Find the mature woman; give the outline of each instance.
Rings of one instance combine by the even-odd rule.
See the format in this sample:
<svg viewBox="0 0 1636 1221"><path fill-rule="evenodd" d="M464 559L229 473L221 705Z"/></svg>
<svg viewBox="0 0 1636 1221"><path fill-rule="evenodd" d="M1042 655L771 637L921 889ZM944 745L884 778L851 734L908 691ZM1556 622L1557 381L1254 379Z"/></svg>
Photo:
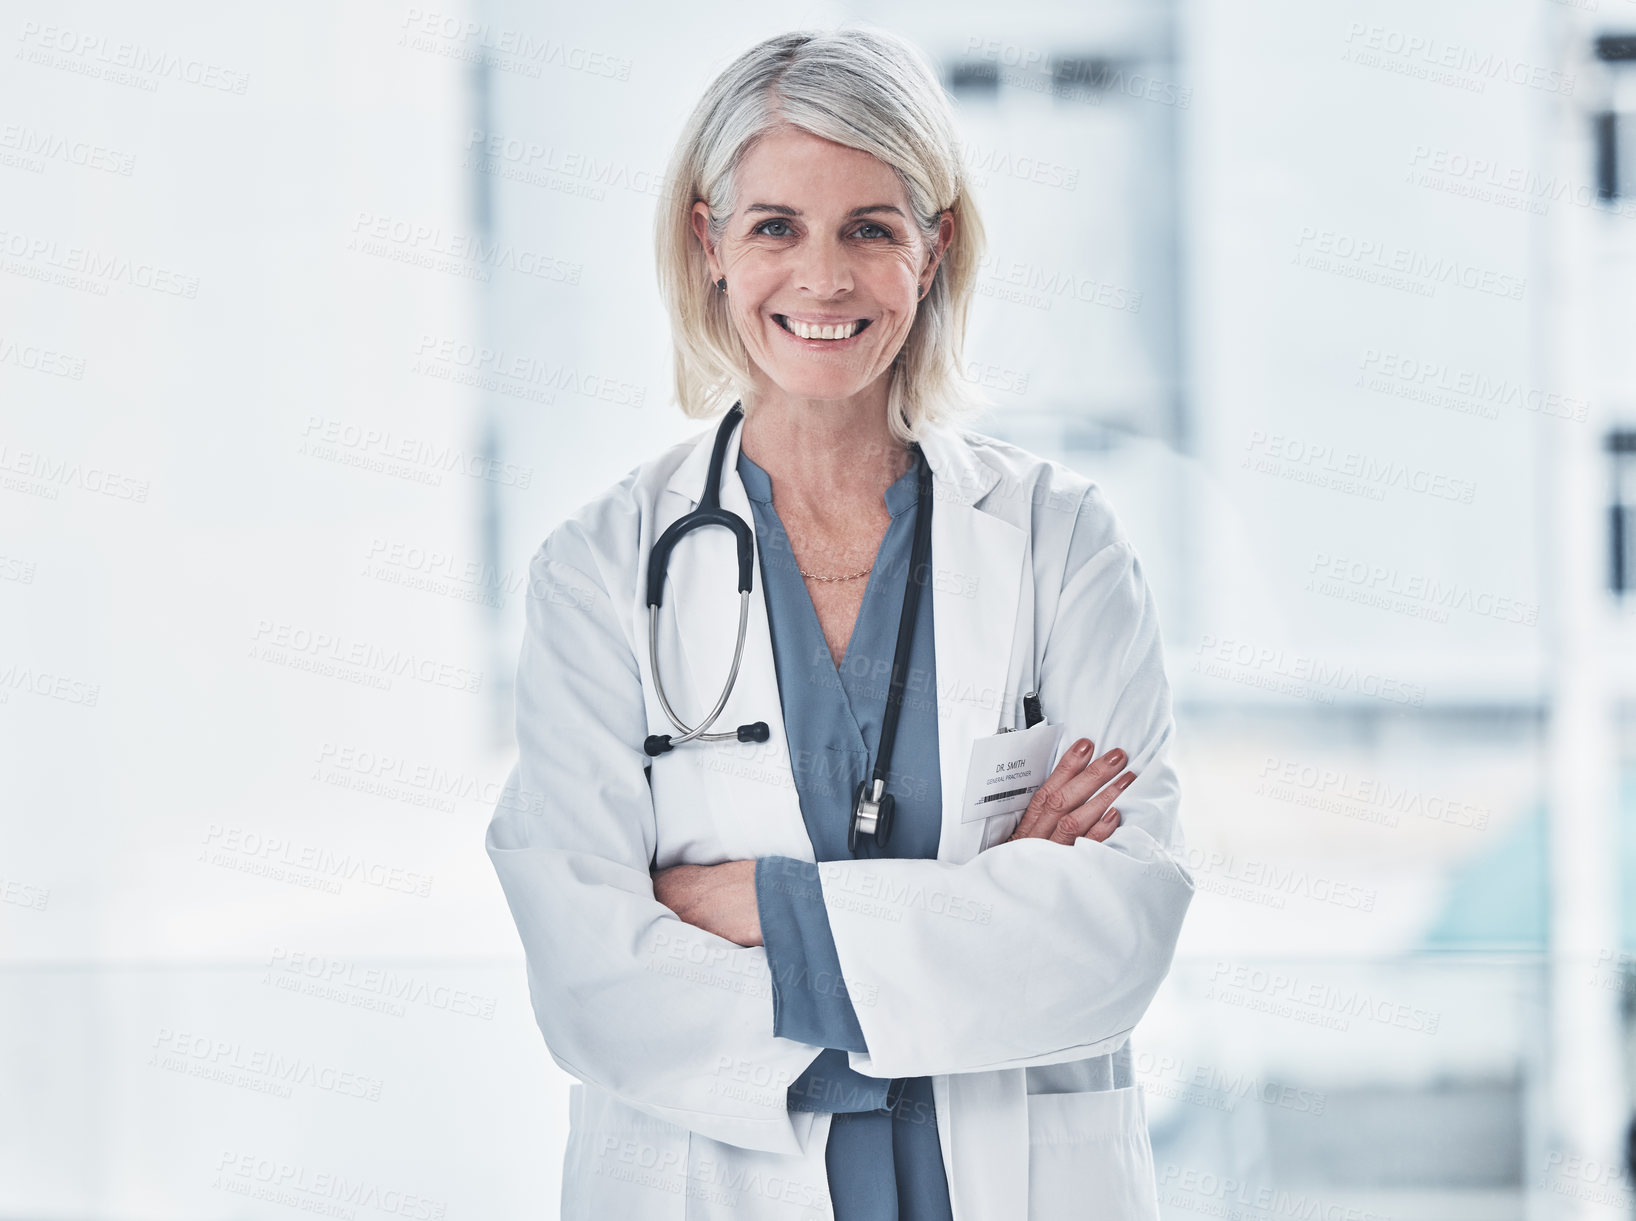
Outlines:
<svg viewBox="0 0 1636 1221"><path fill-rule="evenodd" d="M961 428L960 346L982 240L947 101L922 57L894 35L855 28L769 38L730 63L697 106L678 144L657 226L661 281L673 322L678 400L687 414L721 422L644 464L553 531L535 555L517 690L519 757L486 843L523 938L534 1010L553 1059L574 1078L563 1191L565 1218L833 1218L844 1221L1158 1216L1141 1087L1131 1081L1128 1037L1167 972L1193 886L1182 857L1171 711L1156 616L1137 556L1095 483L1023 451ZM754 524L665 533L697 508Z"/></svg>

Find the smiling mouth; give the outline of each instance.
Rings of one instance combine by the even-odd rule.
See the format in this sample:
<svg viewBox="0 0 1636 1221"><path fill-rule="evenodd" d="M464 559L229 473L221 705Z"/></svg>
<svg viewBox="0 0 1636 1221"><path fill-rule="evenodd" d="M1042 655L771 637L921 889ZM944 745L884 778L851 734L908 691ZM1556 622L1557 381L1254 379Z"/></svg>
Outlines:
<svg viewBox="0 0 1636 1221"><path fill-rule="evenodd" d="M781 314L771 315L781 328L795 336L805 339L837 341L849 339L860 333L872 323L873 319L858 319L845 322L821 326L808 324L793 320Z"/></svg>

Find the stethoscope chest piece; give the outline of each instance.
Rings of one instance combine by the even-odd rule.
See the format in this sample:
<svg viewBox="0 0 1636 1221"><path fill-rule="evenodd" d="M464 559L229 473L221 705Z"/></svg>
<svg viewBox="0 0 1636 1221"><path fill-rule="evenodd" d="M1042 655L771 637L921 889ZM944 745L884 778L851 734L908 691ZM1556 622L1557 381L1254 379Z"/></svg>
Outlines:
<svg viewBox="0 0 1636 1221"><path fill-rule="evenodd" d="M878 844L885 846L890 836L894 809L894 797L884 792L884 781L877 778L861 781L855 791L853 812L849 828L848 849L854 856L858 855L861 836L872 835Z"/></svg>

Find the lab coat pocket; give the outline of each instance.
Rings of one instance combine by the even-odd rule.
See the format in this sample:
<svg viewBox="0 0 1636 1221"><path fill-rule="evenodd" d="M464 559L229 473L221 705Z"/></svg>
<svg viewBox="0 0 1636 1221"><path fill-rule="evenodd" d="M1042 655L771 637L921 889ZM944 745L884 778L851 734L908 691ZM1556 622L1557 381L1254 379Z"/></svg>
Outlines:
<svg viewBox="0 0 1636 1221"><path fill-rule="evenodd" d="M1007 840L1021 822L1022 812L1012 814L996 815L986 820L984 824L983 835L979 851L984 851Z"/></svg>
<svg viewBox="0 0 1636 1221"><path fill-rule="evenodd" d="M1027 1095L1029 1154L1029 1221L1067 1221L1071 1218L1094 1218L1098 1221L1157 1221L1159 1210L1142 1086L1138 1084L1120 1089Z"/></svg>
<svg viewBox="0 0 1636 1221"><path fill-rule="evenodd" d="M833 1221L834 1211L829 1195L826 1162L827 1133L832 1116L825 1112L799 1115L796 1127L803 1146L800 1155L787 1155L726 1145L693 1132L689 1134L685 1221Z"/></svg>
<svg viewBox="0 0 1636 1221"><path fill-rule="evenodd" d="M564 1221L604 1221L608 1218L640 1218L644 1221L683 1221L686 1206L688 1130L637 1110L605 1090L575 1082L570 1088L570 1129L564 1163L561 1215Z"/></svg>

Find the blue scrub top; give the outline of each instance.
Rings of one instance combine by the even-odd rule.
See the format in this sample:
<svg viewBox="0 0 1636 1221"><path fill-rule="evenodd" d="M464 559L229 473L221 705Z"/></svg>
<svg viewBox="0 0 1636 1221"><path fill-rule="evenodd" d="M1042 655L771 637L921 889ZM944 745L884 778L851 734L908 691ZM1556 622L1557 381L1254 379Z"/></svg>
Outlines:
<svg viewBox="0 0 1636 1221"><path fill-rule="evenodd" d="M787 1092L790 1109L833 1112L826 1150L826 1168L836 1221L953 1221L929 1077L888 1079L863 1076L849 1068L846 1051L868 1051L852 1000L845 990L814 863L776 856L759 859L755 877L762 934L772 978L774 1034L825 1048ZM817 861L852 859L847 844L854 791L873 770L907 580L918 506L915 467L886 489L885 504L892 518L879 549L842 664L836 667L773 502L771 476L741 452L736 466L752 505L783 717L800 806ZM935 859L942 830L932 588L922 588L887 789L895 798L894 827L884 849L867 837L859 855Z"/></svg>

